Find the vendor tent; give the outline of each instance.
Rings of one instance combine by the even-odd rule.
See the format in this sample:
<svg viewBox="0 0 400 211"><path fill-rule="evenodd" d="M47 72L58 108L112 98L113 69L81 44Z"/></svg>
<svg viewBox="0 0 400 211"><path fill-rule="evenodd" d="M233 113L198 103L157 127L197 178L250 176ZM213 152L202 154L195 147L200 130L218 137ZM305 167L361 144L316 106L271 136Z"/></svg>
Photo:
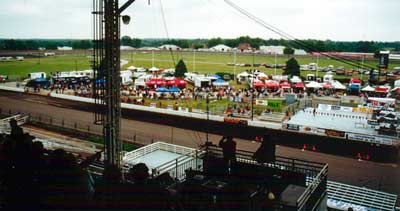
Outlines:
<svg viewBox="0 0 400 211"><path fill-rule="evenodd" d="M212 83L214 86L229 86L229 83L221 79L218 79Z"/></svg>
<svg viewBox="0 0 400 211"><path fill-rule="evenodd" d="M302 82L301 78L297 77L299 76L294 76L289 80L293 83L298 83Z"/></svg>
<svg viewBox="0 0 400 211"><path fill-rule="evenodd" d="M305 88L304 84L301 82L297 82L294 87L296 88L303 89Z"/></svg>
<svg viewBox="0 0 400 211"><path fill-rule="evenodd" d="M289 82L285 81L282 82L282 84L281 82L279 86L283 88L290 88L291 86L291 84Z"/></svg>
<svg viewBox="0 0 400 211"><path fill-rule="evenodd" d="M253 87L256 88L262 88L266 85L262 82L260 81L253 83Z"/></svg>
<svg viewBox="0 0 400 211"><path fill-rule="evenodd" d="M322 85L320 83L313 81L312 81L305 85L306 87L307 88L317 89L322 88Z"/></svg>
<svg viewBox="0 0 400 211"><path fill-rule="evenodd" d="M363 90L360 91L367 92L374 92L375 90L375 88L374 88L369 85L367 86L361 89Z"/></svg>
<svg viewBox="0 0 400 211"><path fill-rule="evenodd" d="M275 88L279 88L279 83L275 81L274 81L270 80L272 81L267 81L265 84L266 88L272 89Z"/></svg>
<svg viewBox="0 0 400 211"><path fill-rule="evenodd" d="M134 70L138 69L134 66L131 66L126 69L128 70Z"/></svg>
<svg viewBox="0 0 400 211"><path fill-rule="evenodd" d="M157 71L161 70L156 67L153 67L148 70L151 72L159 72Z"/></svg>
<svg viewBox="0 0 400 211"><path fill-rule="evenodd" d="M351 78L350 83L350 84L353 83L361 83L361 80L357 78Z"/></svg>
<svg viewBox="0 0 400 211"><path fill-rule="evenodd" d="M386 93L387 93L389 89L387 87L381 86L379 86L375 88L375 92Z"/></svg>
<svg viewBox="0 0 400 211"><path fill-rule="evenodd" d="M334 89L334 86L332 85L333 84L327 83L323 85L323 88L326 89Z"/></svg>
<svg viewBox="0 0 400 211"><path fill-rule="evenodd" d="M156 89L156 92L162 92L160 93L169 92L169 89L168 89L164 87L160 87Z"/></svg>
<svg viewBox="0 0 400 211"><path fill-rule="evenodd" d="M181 90L179 88L175 87L170 87L172 88L168 89L168 92L180 92Z"/></svg>

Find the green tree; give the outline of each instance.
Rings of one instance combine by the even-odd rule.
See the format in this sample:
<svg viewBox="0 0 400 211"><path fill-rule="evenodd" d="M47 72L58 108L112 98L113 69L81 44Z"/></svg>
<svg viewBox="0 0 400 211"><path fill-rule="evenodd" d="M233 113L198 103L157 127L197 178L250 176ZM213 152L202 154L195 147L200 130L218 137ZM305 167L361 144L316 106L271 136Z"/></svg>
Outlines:
<svg viewBox="0 0 400 211"><path fill-rule="evenodd" d="M208 47L210 48L215 46L219 44L223 44L225 42L219 37L217 38L213 38L208 41Z"/></svg>
<svg viewBox="0 0 400 211"><path fill-rule="evenodd" d="M186 75L183 74L187 73L187 68L183 60L184 59L181 59L176 66L175 73L175 77L179 77L182 78Z"/></svg>
<svg viewBox="0 0 400 211"><path fill-rule="evenodd" d="M129 36L123 36L121 39L121 45L126 46L132 46L132 38Z"/></svg>
<svg viewBox="0 0 400 211"><path fill-rule="evenodd" d="M142 43L142 40L137 38L133 38L131 41L132 47L136 48L140 48Z"/></svg>
<svg viewBox="0 0 400 211"><path fill-rule="evenodd" d="M294 58L289 59L286 63L286 68L284 70L284 74L292 76L300 76L300 67L296 59Z"/></svg>
<svg viewBox="0 0 400 211"><path fill-rule="evenodd" d="M293 55L295 51L294 50L294 49L289 47L285 47L283 51L284 54L287 55Z"/></svg>

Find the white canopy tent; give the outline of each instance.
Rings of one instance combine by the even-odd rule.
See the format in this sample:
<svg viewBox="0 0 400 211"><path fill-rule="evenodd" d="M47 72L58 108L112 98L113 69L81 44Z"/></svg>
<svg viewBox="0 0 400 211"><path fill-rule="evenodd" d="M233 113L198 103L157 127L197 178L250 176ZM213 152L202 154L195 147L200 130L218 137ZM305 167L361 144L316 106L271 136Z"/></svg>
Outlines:
<svg viewBox="0 0 400 211"><path fill-rule="evenodd" d="M268 75L265 75L267 74L260 72L262 73L259 73L257 77L260 79L268 79Z"/></svg>
<svg viewBox="0 0 400 211"><path fill-rule="evenodd" d="M252 75L246 72L243 72L237 75L238 79L240 77L249 77Z"/></svg>
<svg viewBox="0 0 400 211"><path fill-rule="evenodd" d="M128 70L132 70L130 71L135 70L137 69L135 66L131 66L126 69Z"/></svg>
<svg viewBox="0 0 400 211"><path fill-rule="evenodd" d="M298 83L302 82L301 78L298 77L298 76L294 76L290 79L291 83Z"/></svg>
<svg viewBox="0 0 400 211"><path fill-rule="evenodd" d="M153 67L148 70L151 72L157 72L160 70L156 67Z"/></svg>
<svg viewBox="0 0 400 211"><path fill-rule="evenodd" d="M332 81L331 82L331 83L334 87L334 89L339 90L345 90L346 88L347 87L343 85L343 84L336 80Z"/></svg>
<svg viewBox="0 0 400 211"><path fill-rule="evenodd" d="M361 89L361 91L366 92L374 92L375 90L375 88L374 88L369 85Z"/></svg>
<svg viewBox="0 0 400 211"><path fill-rule="evenodd" d="M313 81L312 81L305 85L306 87L307 88L319 89L323 87L320 83Z"/></svg>

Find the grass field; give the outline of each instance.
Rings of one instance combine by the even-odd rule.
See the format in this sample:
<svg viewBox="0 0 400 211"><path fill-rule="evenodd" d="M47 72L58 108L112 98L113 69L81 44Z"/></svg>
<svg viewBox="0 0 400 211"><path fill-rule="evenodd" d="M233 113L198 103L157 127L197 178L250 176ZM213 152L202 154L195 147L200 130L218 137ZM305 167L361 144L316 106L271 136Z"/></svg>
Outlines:
<svg viewBox="0 0 400 211"><path fill-rule="evenodd" d="M38 58L30 58L23 61L0 62L0 75L8 75L12 78L26 78L28 73L33 72L45 72L47 73L59 71L85 70L90 68L91 57L86 55L69 55L67 56L44 57L40 58L40 64ZM234 67L226 65L229 62L234 62L234 54L212 54L198 53L195 55L197 64L193 64L194 54L190 52L180 53L175 52L171 54L163 52L155 52L155 57L154 66L161 68L172 68L177 61L181 58L185 61L189 72L195 71L202 73L210 73L223 72L234 73ZM137 52L133 53L123 53L122 58L130 62L122 68L126 68L131 65L148 68L152 67L152 53L146 53ZM236 62L252 64L254 59L254 63L275 63L275 57L268 55L246 55L238 54ZM346 64L325 58L320 58L318 62L320 67L325 67L329 65L339 66L343 66L348 69L353 68ZM312 62L316 62L317 58L305 57L297 57L299 64L308 64ZM277 58L277 64L283 64L289 59L285 55ZM274 74L275 70L263 67L259 67L258 69L268 74ZM236 73L239 73L252 67L236 67ZM376 67L377 61L366 61L365 64ZM390 70L395 66L399 66L399 64L390 64ZM312 72L306 71L302 71L302 75L305 75ZM277 68L277 74L281 74L282 70ZM319 73L320 78L325 73ZM335 78L342 78L346 76L338 76Z"/></svg>

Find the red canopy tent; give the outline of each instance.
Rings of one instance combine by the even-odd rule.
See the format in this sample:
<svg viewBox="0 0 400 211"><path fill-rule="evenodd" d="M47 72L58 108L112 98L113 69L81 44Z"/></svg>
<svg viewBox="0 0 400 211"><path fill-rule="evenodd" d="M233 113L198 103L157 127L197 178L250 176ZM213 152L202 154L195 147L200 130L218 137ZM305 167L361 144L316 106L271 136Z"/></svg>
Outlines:
<svg viewBox="0 0 400 211"><path fill-rule="evenodd" d="M182 79L175 79L175 85L179 87L186 87L188 84L188 82Z"/></svg>
<svg viewBox="0 0 400 211"><path fill-rule="evenodd" d="M270 81L265 84L266 88L272 89L279 88L279 83L278 83L274 81Z"/></svg>
<svg viewBox="0 0 400 211"><path fill-rule="evenodd" d="M175 86L176 85L176 81L175 80L171 80L166 82L166 86Z"/></svg>
<svg viewBox="0 0 400 211"><path fill-rule="evenodd" d="M299 83L296 83L294 87L296 88L303 89L305 88L305 85L301 82L297 82Z"/></svg>
<svg viewBox="0 0 400 211"><path fill-rule="evenodd" d="M282 82L282 84L281 82L279 86L283 88L290 88L291 86L291 84L289 82L285 81Z"/></svg>
<svg viewBox="0 0 400 211"><path fill-rule="evenodd" d="M376 86L375 92L386 93L388 92L388 88L380 86L378 86L377 88Z"/></svg>
<svg viewBox="0 0 400 211"><path fill-rule="evenodd" d="M154 85L160 86L164 86L166 84L164 80L162 79L151 79L150 81L146 82L146 85L149 86L156 86Z"/></svg>
<svg viewBox="0 0 400 211"><path fill-rule="evenodd" d="M254 82L253 85L254 88L261 88L265 86L266 85L262 82Z"/></svg>
<svg viewBox="0 0 400 211"><path fill-rule="evenodd" d="M332 89L335 87L331 84L327 83L323 85L323 88L326 89Z"/></svg>
<svg viewBox="0 0 400 211"><path fill-rule="evenodd" d="M361 80L357 78L351 78L350 83L350 84L353 83L361 83Z"/></svg>

